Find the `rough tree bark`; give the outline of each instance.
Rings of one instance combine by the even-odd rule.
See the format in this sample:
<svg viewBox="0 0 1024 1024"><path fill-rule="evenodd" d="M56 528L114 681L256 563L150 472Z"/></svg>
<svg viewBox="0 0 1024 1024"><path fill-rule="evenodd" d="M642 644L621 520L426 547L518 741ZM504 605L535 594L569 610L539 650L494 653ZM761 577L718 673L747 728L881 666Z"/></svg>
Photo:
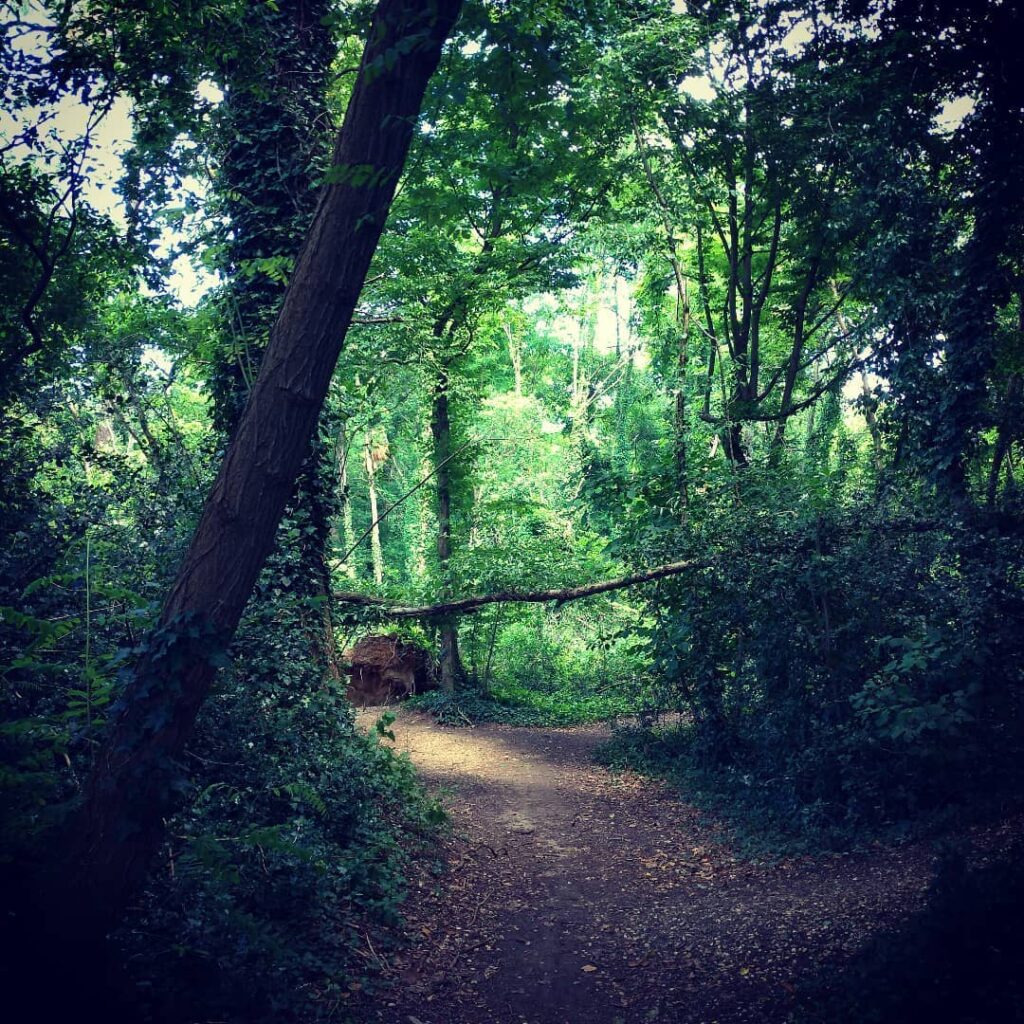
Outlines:
<svg viewBox="0 0 1024 1024"><path fill-rule="evenodd" d="M159 621L123 695L70 834L59 877L53 875L45 903L54 935L72 928L80 937L99 936L117 920L128 900L141 885L163 834L163 819L174 806L181 773L176 767L217 669L218 661L243 612L307 453L338 356L403 167L427 85L461 5L461 0L381 0L372 22L354 90L333 155L332 170L301 253L258 376Z"/></svg>

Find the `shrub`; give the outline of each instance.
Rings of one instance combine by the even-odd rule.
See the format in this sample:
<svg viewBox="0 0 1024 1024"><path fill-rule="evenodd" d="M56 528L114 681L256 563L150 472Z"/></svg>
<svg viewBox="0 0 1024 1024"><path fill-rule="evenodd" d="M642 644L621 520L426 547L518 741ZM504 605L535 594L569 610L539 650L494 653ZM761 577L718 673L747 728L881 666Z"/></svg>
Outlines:
<svg viewBox="0 0 1024 1024"><path fill-rule="evenodd" d="M677 757L690 776L697 770L773 828L793 836L837 837L866 826L891 825L952 806L1016 791L1023 741L1020 712L1024 603L1020 567L1024 562L1021 536L983 523L925 522L869 508L801 518L757 544L757 531L732 519L722 522L707 568L683 579L658 584L651 641L664 693L663 706L685 708L693 724L666 749L664 739L655 742L661 758Z"/></svg>

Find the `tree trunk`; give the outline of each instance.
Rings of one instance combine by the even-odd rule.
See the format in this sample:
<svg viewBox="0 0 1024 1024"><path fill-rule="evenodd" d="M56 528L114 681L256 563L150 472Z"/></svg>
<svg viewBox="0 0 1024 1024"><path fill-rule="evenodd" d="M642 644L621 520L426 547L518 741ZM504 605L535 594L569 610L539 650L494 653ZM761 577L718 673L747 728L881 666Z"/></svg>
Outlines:
<svg viewBox="0 0 1024 1024"><path fill-rule="evenodd" d="M794 334L789 357L787 361L779 415L769 451L769 466L779 466L783 456L785 433L788 420L794 411L793 397L803 357L806 337L806 325L813 291L817 284L821 251L820 247L812 260L796 303ZM837 304L836 309L837 322L843 332L847 332L847 325L841 309L841 296L833 280L831 286L832 295Z"/></svg>
<svg viewBox="0 0 1024 1024"><path fill-rule="evenodd" d="M365 449L365 466L368 487L371 523L371 553L374 581L378 587L383 585L383 561L377 493L375 480L377 462L371 440L367 437Z"/></svg>
<svg viewBox="0 0 1024 1024"><path fill-rule="evenodd" d="M674 419L676 472L682 519L685 524L688 511L688 475L687 454L688 432L685 389L689 354L690 308L687 281L678 257L678 247L670 208L660 188L636 118L631 115L634 136L646 177L659 208L668 246L668 256L676 287L676 321L679 331Z"/></svg>
<svg viewBox="0 0 1024 1024"><path fill-rule="evenodd" d="M339 494L339 502L341 506L341 517L340 542L345 555L343 570L349 579L355 580L356 576L354 563L351 554L354 544L354 524L348 476L348 464L349 452L346 426L343 421L339 428L336 457Z"/></svg>
<svg viewBox="0 0 1024 1024"><path fill-rule="evenodd" d="M866 371L861 369L860 373L861 393L865 419L872 442L873 460L877 481L881 479L883 468L883 451L881 431L877 419L878 400L871 392Z"/></svg>
<svg viewBox="0 0 1024 1024"><path fill-rule="evenodd" d="M690 309L687 283L677 258L673 254L671 260L677 291L676 319L679 330L676 389L674 414L675 454L677 485L680 500L681 518L685 524L689 506L688 467L688 441L689 429L687 421L686 396L686 383L689 355Z"/></svg>
<svg viewBox="0 0 1024 1024"><path fill-rule="evenodd" d="M579 407L581 377L580 370L580 363L581 349L583 344L584 322L581 316L578 334L572 344L572 372L570 405L571 415L575 415L575 410Z"/></svg>
<svg viewBox="0 0 1024 1024"><path fill-rule="evenodd" d="M514 329L510 323L503 324L503 330L506 336L507 344L514 377L514 393L517 398L522 396L522 369L523 345L521 341L516 339Z"/></svg>
<svg viewBox="0 0 1024 1024"><path fill-rule="evenodd" d="M727 458L735 467L746 468L749 464L749 459L746 450L744 438L742 421L736 420L728 422L722 434L723 450Z"/></svg>
<svg viewBox="0 0 1024 1024"><path fill-rule="evenodd" d="M997 434L996 443L986 489L986 503L991 508L995 506L998 492L998 484L1003 464L1006 460L1014 440L1014 433L1020 421L1020 412L1022 388L1022 375L1014 371L1009 377ZM1024 321L1024 307L1019 314Z"/></svg>
<svg viewBox="0 0 1024 1024"><path fill-rule="evenodd" d="M430 510L431 502L429 493L423 492L417 500L413 538L408 560L408 572L411 580L423 582L426 578L428 571L426 553L432 538ZM419 473L419 482L430 479L432 472L429 454L425 451L421 459ZM429 429L427 429L427 439L429 442Z"/></svg>
<svg viewBox="0 0 1024 1024"><path fill-rule="evenodd" d="M119 703L67 843L59 874L51 875L46 904L50 933L63 946L73 933L79 942L95 942L117 919L142 882L164 832L163 820L176 805L183 773L176 767L224 652L250 596L311 443L337 359L401 174L425 91L461 5L459 0L381 0L373 19L357 78L332 161L333 168L293 275L258 376L156 628Z"/></svg>
<svg viewBox="0 0 1024 1024"><path fill-rule="evenodd" d="M325 19L331 10L330 0L278 0L273 4L250 2L239 5L238 48L221 60L218 70L225 91L214 147L218 170L213 186L224 215L218 268L226 280L219 339L210 376L215 426L228 436L235 429L258 372L285 289L285 269L296 259L316 208L315 186L329 155L329 142L321 127L329 115L327 96L337 47ZM253 53L265 58L254 62Z"/></svg>
<svg viewBox="0 0 1024 1024"><path fill-rule="evenodd" d="M451 429L448 402L448 377L446 371L442 369L435 388L431 424L436 481L438 527L437 544L442 598L451 596L450 566L451 548L451 480L449 467L451 452ZM450 693L463 683L465 676L459 652L457 626L454 620L446 619L440 623L440 646L439 655L441 687Z"/></svg>
<svg viewBox="0 0 1024 1024"><path fill-rule="evenodd" d="M220 64L225 96L215 150L219 171L213 186L225 213L219 268L228 282L224 292L220 342L215 351L210 381L215 426L227 437L234 431L259 369L286 287L286 274L299 252L317 206L316 182L324 172L331 146L322 128L329 115L327 95L336 48L333 32L326 21L331 9L330 0L280 0L276 4L248 3L241 6L237 32L242 45ZM287 589L309 607L320 608L300 624L312 663L335 679L339 674L332 626L325 597L330 589L330 544L333 518L339 511L328 446L316 438L284 518L299 540L280 545L273 556L278 579L288 579ZM253 52L267 59L253 62Z"/></svg>
<svg viewBox="0 0 1024 1024"><path fill-rule="evenodd" d="M613 276L613 312L615 327L615 357L617 362L621 357L621 330L620 321L618 276L616 272Z"/></svg>
<svg viewBox="0 0 1024 1024"><path fill-rule="evenodd" d="M816 457L815 440L817 429L817 419L818 403L816 402L808 406L803 451L803 461L805 471L810 471L816 468Z"/></svg>

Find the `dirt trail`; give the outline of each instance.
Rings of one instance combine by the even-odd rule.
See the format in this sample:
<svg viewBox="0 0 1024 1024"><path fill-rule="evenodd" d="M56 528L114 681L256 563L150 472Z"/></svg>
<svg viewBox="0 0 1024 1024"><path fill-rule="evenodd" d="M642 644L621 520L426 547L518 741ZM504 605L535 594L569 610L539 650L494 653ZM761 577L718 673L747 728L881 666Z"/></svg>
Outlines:
<svg viewBox="0 0 1024 1024"><path fill-rule="evenodd" d="M927 847L879 848L866 855L791 860L770 865L748 863L731 854L722 833L660 784L628 774L612 774L591 762L592 749L608 735L606 728L527 729L488 725L465 729L444 728L425 717L403 712L393 727L398 748L407 751L429 786L440 791L455 826L446 848L449 871L439 878L423 873L408 908L415 945L384 964L384 989L350 1007L360 1020L405 1024L589 1024L784 1021L801 982L822 965L844 959L875 929L920 906L931 875Z"/></svg>

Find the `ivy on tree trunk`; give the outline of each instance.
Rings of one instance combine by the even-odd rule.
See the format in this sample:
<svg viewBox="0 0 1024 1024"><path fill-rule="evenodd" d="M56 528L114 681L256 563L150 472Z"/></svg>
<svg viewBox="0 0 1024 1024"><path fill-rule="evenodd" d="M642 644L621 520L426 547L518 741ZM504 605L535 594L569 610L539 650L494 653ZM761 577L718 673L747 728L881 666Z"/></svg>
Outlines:
<svg viewBox="0 0 1024 1024"><path fill-rule="evenodd" d="M310 445L338 356L401 174L424 93L460 9L460 0L382 0L374 15L353 93L319 203L253 388L159 620L124 691L72 827L57 876L49 878L46 905L51 933L97 938L114 924L142 882L163 835L163 819L175 807L182 778L177 762L264 563Z"/></svg>

